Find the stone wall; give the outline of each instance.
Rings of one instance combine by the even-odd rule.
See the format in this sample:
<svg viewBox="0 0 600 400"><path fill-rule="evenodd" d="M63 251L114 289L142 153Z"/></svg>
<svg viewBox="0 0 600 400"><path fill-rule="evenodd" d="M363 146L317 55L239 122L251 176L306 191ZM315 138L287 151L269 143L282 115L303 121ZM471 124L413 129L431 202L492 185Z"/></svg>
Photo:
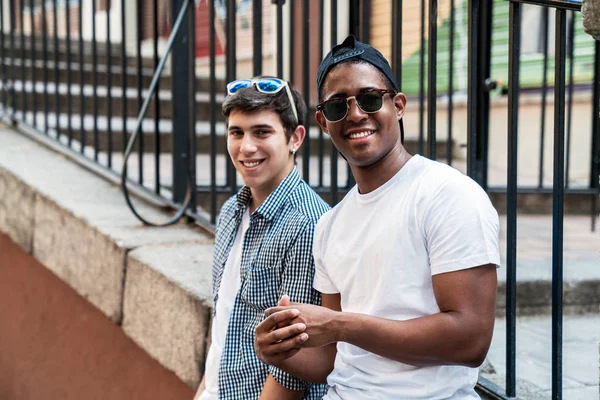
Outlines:
<svg viewBox="0 0 600 400"><path fill-rule="evenodd" d="M212 307L211 278L212 238L188 225L180 224L167 228L144 227L126 206L120 189L70 161L15 132L0 127L0 230L101 311L150 355L173 372L190 387L195 389L200 381L203 368ZM139 203L140 212L155 220L167 219L166 215L149 206Z"/></svg>

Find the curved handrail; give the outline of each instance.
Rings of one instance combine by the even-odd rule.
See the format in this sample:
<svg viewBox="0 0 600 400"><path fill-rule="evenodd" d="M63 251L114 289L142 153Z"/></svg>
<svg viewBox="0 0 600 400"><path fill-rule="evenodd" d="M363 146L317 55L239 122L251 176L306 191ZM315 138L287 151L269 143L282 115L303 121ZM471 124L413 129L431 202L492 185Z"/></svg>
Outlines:
<svg viewBox="0 0 600 400"><path fill-rule="evenodd" d="M184 157L183 161L187 175L186 194L181 208L167 221L160 223L151 222L145 218L141 216L132 203L127 186L127 165L128 159L131 154L134 145L141 130L141 124L149 106L151 100L156 90L160 76L164 68L167 59L172 49L175 38L180 28L190 3L195 0L188 0L183 3L168 40L167 47L158 65L141 109L138 115L135 128L128 142L123 158L123 165L121 173L121 187L127 204L134 215L142 222L146 225L157 227L162 227L171 225L177 222L186 212L191 202L193 186L192 182L193 178L189 166L189 157Z"/></svg>

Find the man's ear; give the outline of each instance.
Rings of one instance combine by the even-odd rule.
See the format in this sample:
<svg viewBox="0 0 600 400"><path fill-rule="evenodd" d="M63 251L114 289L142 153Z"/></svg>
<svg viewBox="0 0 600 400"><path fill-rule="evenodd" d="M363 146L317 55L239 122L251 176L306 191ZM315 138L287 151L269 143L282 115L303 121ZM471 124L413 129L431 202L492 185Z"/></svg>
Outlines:
<svg viewBox="0 0 600 400"><path fill-rule="evenodd" d="M402 93L400 92L395 95L393 99L397 114L397 119L399 120L404 116L407 100L406 96Z"/></svg>
<svg viewBox="0 0 600 400"><path fill-rule="evenodd" d="M289 144L290 144L290 148L296 150L301 146L306 135L306 130L304 126L302 125L298 125L290 137Z"/></svg>
<svg viewBox="0 0 600 400"><path fill-rule="evenodd" d="M317 122L325 134L326 133L328 136L329 134L325 117L324 116L321 111L316 111L315 116Z"/></svg>

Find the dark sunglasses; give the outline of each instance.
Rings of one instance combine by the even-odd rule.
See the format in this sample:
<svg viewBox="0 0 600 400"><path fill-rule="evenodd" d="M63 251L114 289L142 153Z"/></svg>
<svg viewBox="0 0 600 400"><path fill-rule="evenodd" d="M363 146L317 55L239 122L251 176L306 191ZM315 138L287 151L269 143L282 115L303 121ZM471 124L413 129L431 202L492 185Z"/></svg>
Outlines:
<svg viewBox="0 0 600 400"><path fill-rule="evenodd" d="M291 91L287 82L281 79L275 78L259 78L255 79L242 79L233 81L227 84L227 91L228 95L233 95L242 89L254 86L259 92L269 94L275 94L279 92L283 89L285 89L287 94L290 105L296 121L296 123L299 123L298 116L294 100Z"/></svg>
<svg viewBox="0 0 600 400"><path fill-rule="evenodd" d="M345 118L350 108L350 99L355 99L358 106L364 113L374 113L380 110L383 104L383 96L388 93L395 95L397 93L393 90L377 89L369 89L355 96L351 96L344 98L331 98L317 105L316 109L323 113L324 117L330 122L337 122Z"/></svg>

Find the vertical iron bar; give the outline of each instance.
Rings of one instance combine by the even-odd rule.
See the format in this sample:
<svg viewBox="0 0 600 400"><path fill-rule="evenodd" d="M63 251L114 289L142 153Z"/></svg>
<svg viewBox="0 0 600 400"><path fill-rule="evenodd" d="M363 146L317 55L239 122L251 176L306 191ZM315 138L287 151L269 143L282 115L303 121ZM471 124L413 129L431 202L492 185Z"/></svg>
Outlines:
<svg viewBox="0 0 600 400"><path fill-rule="evenodd" d="M188 39L189 74L188 78L190 82L189 98L188 102L190 115L189 122L190 129L186 132L187 145L186 152L188 174L181 178L190 186L191 194L191 199L188 208L191 212L196 212L197 208L196 162L197 151L196 144L196 133L195 129L196 123L196 103L195 99L196 91L196 35L195 2L187 0L187 2L189 41ZM156 101L158 101L158 91L156 94Z"/></svg>
<svg viewBox="0 0 600 400"><path fill-rule="evenodd" d="M49 79L48 68L48 36L47 15L46 2L42 0L42 26L43 48L43 84L44 88L43 91L44 113L44 133L47 135L49 131L48 126L49 103L48 94L48 83ZM33 89L35 93L35 82L33 82ZM34 61L32 58L32 64Z"/></svg>
<svg viewBox="0 0 600 400"><path fill-rule="evenodd" d="M5 14L4 7L4 1L0 1L0 31L1 53L0 61L2 64L1 68L2 72L2 106L3 110L7 110L7 71L6 64L9 58L6 53L5 41L4 28L4 18Z"/></svg>
<svg viewBox="0 0 600 400"><path fill-rule="evenodd" d="M419 135L418 150L419 154L424 154L424 112L425 90L425 44L426 46L425 37L425 0L421 0L421 17L420 40L420 52L419 56L420 61L419 66L420 70L419 75Z"/></svg>
<svg viewBox="0 0 600 400"><path fill-rule="evenodd" d="M191 168L192 162L189 158L190 154L190 133L194 127L190 125L192 116L190 100L193 93L192 83L190 79L195 71L190 71L191 59L192 55L190 51L190 35L196 34L189 23L190 16L188 15L188 24L183 23L174 41L172 52L172 105L173 125L172 136L173 140L172 153L173 183L173 202L183 203L185 197L189 172L186 168ZM188 2L188 13L190 12L189 5L194 3L188 0L172 0L173 15L177 15L182 6Z"/></svg>
<svg viewBox="0 0 600 400"><path fill-rule="evenodd" d="M506 288L506 392L508 397L516 397L516 266L517 244L517 171L518 149L518 121L519 99L520 60L521 30L521 4L511 1L509 15L509 64L508 125L507 182L507 250L506 261L507 265Z"/></svg>
<svg viewBox="0 0 600 400"><path fill-rule="evenodd" d="M83 27L83 10L83 0L79 0L79 7L78 11L79 23L79 44L78 48L79 52L79 92L80 126L80 152L84 155L84 150L86 143L86 139L84 121L85 98L84 93L84 70Z"/></svg>
<svg viewBox="0 0 600 400"><path fill-rule="evenodd" d="M598 215L598 198L600 195L600 41L595 41L595 48L594 77L592 108L593 112L592 119L592 140L591 147L592 151L591 162L590 188L596 189L596 193L592 195L591 216L591 229L595 232L596 222Z"/></svg>
<svg viewBox="0 0 600 400"><path fill-rule="evenodd" d="M97 51L96 28L96 0L91 0L92 30L92 58L93 80L92 84L93 98L93 130L94 152L94 160L98 162L99 146L98 119L98 100L97 89L98 77L97 66L98 62Z"/></svg>
<svg viewBox="0 0 600 400"><path fill-rule="evenodd" d="M569 188L570 162L571 138L572 115L573 111L573 87L574 83L573 78L574 56L574 47L575 43L574 39L575 31L574 33L575 18L576 16L574 11L570 12L571 17L568 26L568 47L569 71L568 101L567 109L568 109L567 125L566 130L566 157L565 180L565 188Z"/></svg>
<svg viewBox="0 0 600 400"><path fill-rule="evenodd" d="M9 31L10 38L11 58L10 56L11 64L11 103L11 117L14 124L15 119L16 107L16 97L15 88L16 76L15 61L16 57L15 46L15 36L16 12L15 7L14 0L9 0L9 13L10 33Z"/></svg>
<svg viewBox="0 0 600 400"><path fill-rule="evenodd" d="M351 0L350 4L356 12L352 13L352 9L350 15L350 29L355 29L356 35L360 41L368 43L370 39L369 25L371 2L368 0ZM346 162L346 183L345 187L347 191L356 183L350 167L350 164Z"/></svg>
<svg viewBox="0 0 600 400"><path fill-rule="evenodd" d="M447 127L448 131L447 144L447 157L448 165L452 165L453 159L453 134L452 130L453 118L453 90L454 82L453 78L454 72L454 45L455 23L455 0L450 0L450 9L449 32L449 57L448 66L449 70L448 79L448 116Z"/></svg>
<svg viewBox="0 0 600 400"><path fill-rule="evenodd" d="M3 110L6 109L6 83L7 85L6 76L6 63L8 59L5 49L4 24L4 2L0 0L0 50L0 57L2 76L1 78L2 82L2 88L0 89L2 92L1 97L2 95L2 106Z"/></svg>
<svg viewBox="0 0 600 400"><path fill-rule="evenodd" d="M37 102L36 83L36 59L35 26L35 22L34 1L30 0L30 16L31 26L30 39L31 47L30 51L31 57L31 85L32 89L31 94L32 123L35 129L37 126L37 107L36 100ZM45 128L45 132L48 133L48 127L46 124ZM45 61L44 65L44 69L48 68ZM43 32L44 38L47 32ZM24 94L26 93L24 89ZM26 97L24 95L24 100ZM44 17L45 20L45 14Z"/></svg>
<svg viewBox="0 0 600 400"><path fill-rule="evenodd" d="M107 80L106 84L107 108L107 137L108 143L107 148L108 164L108 168L112 169L113 136L112 124L113 120L112 105L112 62L113 58L112 49L110 16L112 8L111 0L106 0L106 24L107 33L106 40L106 51L107 55L106 66Z"/></svg>
<svg viewBox="0 0 600 400"><path fill-rule="evenodd" d="M25 121L26 113L27 96L26 87L25 56L25 47L24 24L24 14L25 0L21 0L19 3L20 9L19 8L20 22L20 45L21 67L21 98L22 120Z"/></svg>
<svg viewBox="0 0 600 400"><path fill-rule="evenodd" d="M289 48L290 48L288 60L289 68L289 80L292 85L295 81L295 53L293 50L295 47L295 0L289 0Z"/></svg>
<svg viewBox="0 0 600 400"><path fill-rule="evenodd" d="M228 83L235 80L236 74L236 0L227 0L227 19L226 23L227 37L227 52L226 59L227 57L226 67L227 69L226 74ZM230 161L227 161L227 185L228 183L232 195L237 192L237 176L235 168ZM293 54L292 50L289 54Z"/></svg>
<svg viewBox="0 0 600 400"><path fill-rule="evenodd" d="M338 152L330 139L330 187L331 205L334 206L338 201ZM330 5L330 48L337 44L337 0L331 0Z"/></svg>
<svg viewBox="0 0 600 400"><path fill-rule="evenodd" d="M483 0L481 5L480 14L481 18L479 36L480 34L479 47L480 45L478 64L478 96L479 112L477 113L478 121L478 126L477 130L479 137L477 149L477 158L480 164L479 175L477 181L485 191L487 190L488 158L489 122L490 95L484 83L490 78L491 56L491 38L492 16L493 0Z"/></svg>
<svg viewBox="0 0 600 400"><path fill-rule="evenodd" d="M217 206L217 196L216 173L217 168L216 161L217 145L216 122L216 44L215 21L216 17L214 1L209 1L209 59L210 65L209 70L210 78L210 104L209 108L210 112L210 220L212 224L216 224ZM281 22L280 15L278 15L278 32L281 28ZM281 5L278 3L278 13L281 9ZM281 40L281 35L278 35L278 44ZM278 48L278 57L279 59L281 49ZM283 64L278 60L278 68Z"/></svg>
<svg viewBox="0 0 600 400"><path fill-rule="evenodd" d="M542 82L541 117L540 142L540 154L539 173L538 188L543 188L544 168L544 158L545 136L545 127L546 111L547 99L546 101L547 93L547 80L548 58L548 26L550 9L543 7L543 33L542 31L543 38L543 51L544 57L543 61Z"/></svg>
<svg viewBox="0 0 600 400"><path fill-rule="evenodd" d="M469 0L468 25L468 88L467 111L467 174L476 180L479 175L479 164L477 158L478 118L477 114L479 110L478 97L478 90L479 86L478 77L478 60L480 56L479 34L480 28L481 6L480 1L476 0Z"/></svg>
<svg viewBox="0 0 600 400"><path fill-rule="evenodd" d="M154 95L154 112L155 154L155 193L160 194L161 190L160 171L160 160L161 148L159 127L160 109L160 79L158 79L156 87L156 91ZM159 63L158 46L159 33L158 20L158 0L153 0L153 21L154 29L153 52L153 64L155 69L157 68ZM195 27L194 32L193 38L195 35ZM194 95L195 91L193 91Z"/></svg>
<svg viewBox="0 0 600 400"><path fill-rule="evenodd" d="M262 0L252 0L253 10L253 76L258 76L262 74Z"/></svg>
<svg viewBox="0 0 600 400"><path fill-rule="evenodd" d="M55 114L56 112L55 120L55 124L56 138L59 139L60 135L60 107L59 86L60 82L59 77L59 57L58 30L58 11L57 0L53 0L53 11L54 39L54 71L55 77L54 81L55 89Z"/></svg>
<svg viewBox="0 0 600 400"><path fill-rule="evenodd" d="M310 0L304 0L303 15L303 65L302 82L304 99L307 110L310 110L310 59L309 55L310 51ZM307 128L306 139L304 142L303 163L303 172L302 176L305 181L309 183L310 160L311 152L310 145L311 141L310 128L310 119L307 112L306 119L301 123Z"/></svg>
<svg viewBox="0 0 600 400"><path fill-rule="evenodd" d="M556 9L555 54L555 88L554 111L555 115L554 130L554 148L553 205L552 276L552 399L557 400L562 399L562 319L563 295L562 291L563 279L563 225L564 203L564 168L565 100L565 75L566 53L566 24L567 14L566 10Z"/></svg>
<svg viewBox="0 0 600 400"><path fill-rule="evenodd" d="M436 147L436 106L437 88L436 84L437 60L437 17L438 9L437 0L429 0L428 51L428 91L427 110L428 120L427 124L428 128L427 142L428 146L428 155L430 159L437 160Z"/></svg>
<svg viewBox="0 0 600 400"><path fill-rule="evenodd" d="M361 8L360 4L360 0L348 0L349 10L349 34L353 35L358 39L362 41L361 37L360 12Z"/></svg>
<svg viewBox="0 0 600 400"><path fill-rule="evenodd" d="M346 185L345 187L347 191L351 189L356 183L354 176L350 167L350 163L346 163L346 170L347 178Z"/></svg>
<svg viewBox="0 0 600 400"><path fill-rule="evenodd" d="M72 77L71 38L71 31L70 8L70 2L66 0L65 5L65 12L66 34L66 67L67 89L67 127L68 143L69 149L72 145L73 134L72 127L72 91Z"/></svg>
<svg viewBox="0 0 600 400"><path fill-rule="evenodd" d="M142 88L143 84L142 77L142 66L141 45L143 38L143 11L144 13L143 4L144 4L141 0L137 0L137 25L136 58L137 80L137 111L141 108L143 102L142 97ZM144 132L143 129L139 136L138 159L138 181L140 185L143 185L144 173L143 163L144 155ZM173 15L177 15L178 8L173 10ZM176 157L172 158L175 162ZM172 76L180 76L175 74ZM181 200L183 202L183 196ZM183 176L185 177L185 172Z"/></svg>
<svg viewBox="0 0 600 400"><path fill-rule="evenodd" d="M318 130L319 130L318 147L318 172L319 170L318 183L319 187L323 187L324 171L324 134L322 130L319 125ZM318 48L319 52L319 58L323 57L324 44L323 44L325 32L324 29L325 22L324 13L324 0L319 0L319 44ZM307 118L309 121L313 119L312 118L310 110L307 110Z"/></svg>
<svg viewBox="0 0 600 400"><path fill-rule="evenodd" d="M392 55L393 65L392 65L395 77L399 86L399 91L402 91L402 32L403 0L392 0Z"/></svg>
<svg viewBox="0 0 600 400"><path fill-rule="evenodd" d="M284 79L283 78L283 1L277 1L276 9L277 27L277 77Z"/></svg>
<svg viewBox="0 0 600 400"><path fill-rule="evenodd" d="M362 0L358 3L360 3L360 40L366 43L370 43L370 20L371 0Z"/></svg>
<svg viewBox="0 0 600 400"><path fill-rule="evenodd" d="M127 146L128 138L127 129L128 107L128 97L127 90L128 82L126 44L126 16L125 1L121 0L121 52L121 92L122 101L121 99L122 109L122 148L124 153Z"/></svg>

